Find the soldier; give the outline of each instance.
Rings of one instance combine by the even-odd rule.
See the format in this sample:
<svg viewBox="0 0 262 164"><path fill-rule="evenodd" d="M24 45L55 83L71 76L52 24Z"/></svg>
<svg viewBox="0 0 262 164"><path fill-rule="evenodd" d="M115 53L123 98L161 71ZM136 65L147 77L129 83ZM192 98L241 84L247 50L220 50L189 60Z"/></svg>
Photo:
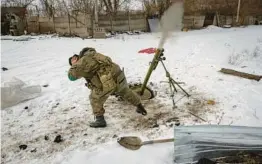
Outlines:
<svg viewBox="0 0 262 164"><path fill-rule="evenodd" d="M117 64L112 61L109 57L97 52L94 48L87 47L83 48L79 55L76 54L69 58L69 63L71 66L68 73L68 77L72 82L83 77L87 81L86 86L92 91L89 97L92 109L95 116L95 121L90 123L90 127L95 127L93 128L102 127L106 127L106 122L104 118L105 109L104 109L103 105L110 95L115 94L121 96L125 100L129 102L133 105L137 107L136 112L143 115L147 115L147 111L146 111L141 103L140 97L129 88L127 82L124 72L120 68Z"/></svg>

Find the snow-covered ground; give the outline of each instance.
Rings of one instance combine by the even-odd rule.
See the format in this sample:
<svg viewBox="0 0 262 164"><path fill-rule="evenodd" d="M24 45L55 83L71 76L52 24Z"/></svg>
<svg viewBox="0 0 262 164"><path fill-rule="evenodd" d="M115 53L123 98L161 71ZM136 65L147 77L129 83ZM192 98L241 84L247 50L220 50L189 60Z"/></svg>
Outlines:
<svg viewBox="0 0 262 164"><path fill-rule="evenodd" d="M88 97L90 92L84 85L85 81L81 80L74 82L69 81L67 77L68 66L68 58L75 53L79 53L82 48L87 46L94 47L100 52L111 57L116 63L125 68L125 73L130 83L142 82L145 76L153 55L139 54L138 51L145 48L154 47L158 45L160 34L122 35L107 39L58 38L44 35L35 37L28 41L1 40L1 67L7 67L8 71L1 71L1 83L8 81L15 76L30 85L48 85L48 87L42 87L42 93L40 97L24 102L12 107L1 110L1 163L18 163L22 164L57 163L73 164L86 163L161 163L172 163L173 151L173 143L145 146L136 151L130 151L117 144L116 140L118 136L134 135L140 137L144 140L173 137L174 120L179 117L181 125L210 124L256 126L262 126L262 81L256 81L223 74L218 71L222 68L229 68L244 72L262 75L262 26L224 29L212 27L206 29L194 31L174 33L165 45L166 66L175 80L186 83L180 85L192 96L181 98L184 94L180 90L175 96L177 108L172 109L172 102L169 96L169 84L160 82L167 80L163 67L159 64L150 79L150 86L157 92L157 96L152 100L143 102L148 112L148 116L144 117L136 113L134 107L127 103L118 101L115 97L110 97L105 105L108 127L104 129L93 129L88 126L88 122L94 119ZM54 143L54 138L60 134L64 142ZM188 110L206 120L206 122L191 115ZM21 144L28 145L25 150L18 149ZM216 104L209 104L207 100L213 100Z"/></svg>

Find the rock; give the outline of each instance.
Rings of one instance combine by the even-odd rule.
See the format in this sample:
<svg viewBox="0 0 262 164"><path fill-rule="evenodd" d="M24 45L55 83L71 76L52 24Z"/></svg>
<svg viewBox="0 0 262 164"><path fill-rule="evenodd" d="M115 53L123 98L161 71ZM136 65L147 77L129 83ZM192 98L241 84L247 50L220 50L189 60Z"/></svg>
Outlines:
<svg viewBox="0 0 262 164"><path fill-rule="evenodd" d="M2 67L3 72L4 71L5 71L9 70L5 67Z"/></svg>
<svg viewBox="0 0 262 164"><path fill-rule="evenodd" d="M20 150L23 149L21 150L25 150L27 147L27 145L23 145L25 144L19 146Z"/></svg>
<svg viewBox="0 0 262 164"><path fill-rule="evenodd" d="M36 152L38 150L35 148L30 151L31 152Z"/></svg>
<svg viewBox="0 0 262 164"><path fill-rule="evenodd" d="M59 143L63 141L62 137L60 136L62 135L57 135L55 138L54 142Z"/></svg>
<svg viewBox="0 0 262 164"><path fill-rule="evenodd" d="M27 106L25 107L24 108L24 109L28 109L28 106Z"/></svg>
<svg viewBox="0 0 262 164"><path fill-rule="evenodd" d="M178 119L178 117L172 117L166 120L168 121L165 122L169 123L175 121L179 120Z"/></svg>
<svg viewBox="0 0 262 164"><path fill-rule="evenodd" d="M198 122L198 119L196 118L192 120L195 122Z"/></svg>
<svg viewBox="0 0 262 164"><path fill-rule="evenodd" d="M180 124L179 120L178 122L177 120L175 123L176 126L179 126Z"/></svg>
<svg viewBox="0 0 262 164"><path fill-rule="evenodd" d="M4 158L6 157L6 154L2 154L1 157Z"/></svg>
<svg viewBox="0 0 262 164"><path fill-rule="evenodd" d="M152 128L156 128L160 126L156 123L152 126Z"/></svg>
<svg viewBox="0 0 262 164"><path fill-rule="evenodd" d="M152 82L148 83L152 86L154 86L154 83Z"/></svg>
<svg viewBox="0 0 262 164"><path fill-rule="evenodd" d="M49 140L49 137L47 135L43 138L46 140Z"/></svg>

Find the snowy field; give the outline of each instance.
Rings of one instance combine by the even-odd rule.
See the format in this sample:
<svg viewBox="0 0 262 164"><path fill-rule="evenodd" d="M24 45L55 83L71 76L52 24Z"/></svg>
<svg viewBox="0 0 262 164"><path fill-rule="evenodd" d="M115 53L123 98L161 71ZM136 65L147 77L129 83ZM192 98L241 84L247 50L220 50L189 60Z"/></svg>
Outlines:
<svg viewBox="0 0 262 164"><path fill-rule="evenodd" d="M145 117L137 114L134 107L127 103L119 101L114 97L110 97L105 105L106 112L105 117L109 127L102 129L89 128L88 123L94 119L88 97L90 92L84 85L85 81L82 79L75 82L69 81L67 77L67 72L69 68L68 58L75 53L79 53L81 49L88 46L96 48L96 50L109 56L124 69L129 83L143 82L146 73L153 55L137 53L141 49L158 46L160 34L120 35L106 39L95 39L65 38L54 37L50 35L34 36L30 41L23 41L1 40L1 67L7 67L7 71L1 71L1 83L7 82L15 77L30 85L49 85L43 88L40 96L12 107L1 110L1 160L3 164L24 164L61 163L65 164L104 163L116 164L127 163L171 164L173 156L173 143L143 146L140 150L134 151L127 150L116 143L117 137L129 135L134 135L140 137L144 140L173 137L173 130L175 119L179 118L181 125L214 124L227 125L262 126L262 82L236 77L218 72L222 67L259 75L262 75L262 26L224 29L210 26L206 29L186 32L174 33L165 45L166 66L176 81L186 83L181 85L192 97L183 97L183 92L179 91L175 96L177 108L172 109L172 103L169 93L169 85L163 81L167 80L163 67L159 64L150 79L150 85L157 95L153 100L143 102L149 114ZM60 144L53 142L57 135L61 135L63 140ZM28 147L24 150L20 150L19 146L24 144ZM202 118L202 120L190 114L189 111ZM210 103L212 99L216 104Z"/></svg>

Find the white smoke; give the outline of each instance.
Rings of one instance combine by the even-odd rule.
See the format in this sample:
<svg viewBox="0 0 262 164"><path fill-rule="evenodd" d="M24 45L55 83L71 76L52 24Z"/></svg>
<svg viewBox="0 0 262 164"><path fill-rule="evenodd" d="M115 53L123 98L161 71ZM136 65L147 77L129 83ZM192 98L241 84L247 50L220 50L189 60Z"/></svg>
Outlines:
<svg viewBox="0 0 262 164"><path fill-rule="evenodd" d="M162 17L160 21L160 32L162 32L162 35L159 44L158 48L163 48L164 44L169 36L171 32L178 31L182 30L183 22L184 6L183 1L178 1L176 2L166 10Z"/></svg>

